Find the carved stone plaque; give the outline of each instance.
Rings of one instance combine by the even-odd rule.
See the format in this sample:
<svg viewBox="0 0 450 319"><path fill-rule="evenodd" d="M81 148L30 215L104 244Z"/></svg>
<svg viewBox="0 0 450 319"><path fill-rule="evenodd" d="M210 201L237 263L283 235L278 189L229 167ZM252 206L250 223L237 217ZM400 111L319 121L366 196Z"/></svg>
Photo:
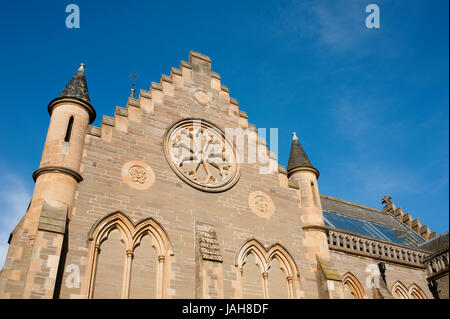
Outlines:
<svg viewBox="0 0 450 319"><path fill-rule="evenodd" d="M51 205L44 200L43 203L39 221L38 229L41 230L63 234L65 233L66 226L67 210L67 206L64 205L60 206L55 206Z"/></svg>
<svg viewBox="0 0 450 319"><path fill-rule="evenodd" d="M199 246L201 256L203 260L210 260L212 261L223 262L223 259L221 253L219 244L217 239L217 235L212 226L207 224L201 223L196 223L196 236L197 242Z"/></svg>

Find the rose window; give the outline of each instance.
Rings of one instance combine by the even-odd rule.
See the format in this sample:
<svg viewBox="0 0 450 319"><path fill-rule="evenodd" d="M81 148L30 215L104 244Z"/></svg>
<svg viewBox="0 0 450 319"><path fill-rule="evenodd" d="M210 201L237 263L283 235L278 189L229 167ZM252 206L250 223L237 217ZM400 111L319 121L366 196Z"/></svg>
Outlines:
<svg viewBox="0 0 450 319"><path fill-rule="evenodd" d="M238 166L236 162L236 157L234 149L226 140L223 132L208 122L201 120L183 120L170 129L166 135L166 140L164 145L167 158L172 168L179 177L192 186L205 191L222 191L234 185L238 178Z"/></svg>

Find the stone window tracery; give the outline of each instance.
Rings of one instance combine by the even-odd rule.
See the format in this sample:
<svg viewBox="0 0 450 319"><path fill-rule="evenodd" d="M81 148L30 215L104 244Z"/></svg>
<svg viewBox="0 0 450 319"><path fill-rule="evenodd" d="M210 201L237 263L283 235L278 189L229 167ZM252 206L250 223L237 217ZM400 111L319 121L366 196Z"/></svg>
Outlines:
<svg viewBox="0 0 450 319"><path fill-rule="evenodd" d="M298 274L296 266L293 260L284 248L280 245L276 244L267 250L256 240L250 240L242 246L237 255L236 260L236 266L238 277L238 283L239 287L236 294L237 298L243 298L243 276L245 272L245 265L247 262L249 255L253 257L259 270L260 282L260 287L264 298L271 298L268 279L270 278L271 271L276 268L271 268L272 264L276 264L281 270L285 278L285 282L286 296L291 299L296 298L299 289L298 280Z"/></svg>
<svg viewBox="0 0 450 319"><path fill-rule="evenodd" d="M154 281L156 281L149 286L154 287L155 291L150 293L148 297L165 298L166 296L168 262L173 254L169 240L162 227L151 218L142 221L136 225L131 222L124 214L118 212L107 216L97 223L90 232L89 239L91 242L88 290L87 294L89 298L104 297L104 294L95 291L100 282L95 278L99 276L99 259L102 258L102 249L108 241L111 233L114 233L116 238L120 238L124 248L118 253L116 248L114 264L123 265L123 271L112 273L121 278L109 278L121 283L119 297L124 298L130 298L130 283L133 275L132 271L133 267L133 258L137 248L141 245L141 241L150 239L150 245L144 245L147 249L154 248L156 255ZM102 271L108 272L109 270L103 267ZM134 277L132 282L137 282ZM147 297L141 294L140 297Z"/></svg>
<svg viewBox="0 0 450 319"><path fill-rule="evenodd" d="M348 289L349 293L356 299L367 299L365 291L363 287L357 278L357 277L350 273L346 273L343 278L344 289Z"/></svg>
<svg viewBox="0 0 450 319"><path fill-rule="evenodd" d="M397 299L409 299L409 297L408 290L404 284L399 281L397 281L392 287L392 295Z"/></svg>
<svg viewBox="0 0 450 319"><path fill-rule="evenodd" d="M234 148L230 142L226 140L224 133L210 122L204 120L194 119L186 119L176 123L165 135L164 150L169 164L175 173L185 182L193 187L204 191L213 192L218 192L223 191L233 186L237 181L239 177L239 166Z"/></svg>

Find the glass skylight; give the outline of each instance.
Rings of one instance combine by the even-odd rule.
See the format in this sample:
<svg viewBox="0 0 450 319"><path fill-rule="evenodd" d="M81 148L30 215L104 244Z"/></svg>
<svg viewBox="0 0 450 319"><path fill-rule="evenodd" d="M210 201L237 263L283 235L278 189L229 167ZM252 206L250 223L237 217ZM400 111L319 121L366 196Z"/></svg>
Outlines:
<svg viewBox="0 0 450 319"><path fill-rule="evenodd" d="M416 247L426 240L413 231L405 226L405 228L395 228L390 226L382 225L341 215L334 213L323 211L325 225L331 227L352 232L366 236L396 243Z"/></svg>

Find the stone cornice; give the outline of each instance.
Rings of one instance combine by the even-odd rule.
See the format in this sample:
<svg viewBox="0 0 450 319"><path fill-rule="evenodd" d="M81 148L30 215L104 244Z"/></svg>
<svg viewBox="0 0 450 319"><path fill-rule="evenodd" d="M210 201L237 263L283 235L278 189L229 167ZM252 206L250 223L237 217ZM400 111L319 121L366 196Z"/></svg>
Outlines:
<svg viewBox="0 0 450 319"><path fill-rule="evenodd" d="M210 57L207 56L200 53L194 51L190 51L189 63L191 63L192 57L195 57L204 61L207 62L211 63L211 61Z"/></svg>
<svg viewBox="0 0 450 319"><path fill-rule="evenodd" d="M247 113L241 110L239 110L239 113L240 117L247 119L248 119L248 117Z"/></svg>
<svg viewBox="0 0 450 319"><path fill-rule="evenodd" d="M74 178L77 183L81 182L83 179L80 173L79 173L72 169L66 167L58 166L45 166L37 169L33 174L33 180L36 182L37 179L40 175L48 173L59 173L68 175Z"/></svg>
<svg viewBox="0 0 450 319"><path fill-rule="evenodd" d="M94 108L93 108L91 104L81 99L74 97L60 97L55 99L54 99L49 103L48 107L48 111L50 115L51 116L54 109L58 106L65 103L73 103L77 104L83 108L88 112L89 116L89 124L90 124L95 121L96 116L96 112Z"/></svg>
<svg viewBox="0 0 450 319"><path fill-rule="evenodd" d="M306 225L308 226L304 226L301 228L305 231L320 231L326 233L324 234L328 234L329 230L330 229L325 226L317 225Z"/></svg>
<svg viewBox="0 0 450 319"><path fill-rule="evenodd" d="M306 167L299 167L289 170L287 173L289 177L296 173L297 172L304 171L308 171L313 172L316 176L317 180L319 178L319 174L320 175L318 170L312 167L308 167L304 166Z"/></svg>

